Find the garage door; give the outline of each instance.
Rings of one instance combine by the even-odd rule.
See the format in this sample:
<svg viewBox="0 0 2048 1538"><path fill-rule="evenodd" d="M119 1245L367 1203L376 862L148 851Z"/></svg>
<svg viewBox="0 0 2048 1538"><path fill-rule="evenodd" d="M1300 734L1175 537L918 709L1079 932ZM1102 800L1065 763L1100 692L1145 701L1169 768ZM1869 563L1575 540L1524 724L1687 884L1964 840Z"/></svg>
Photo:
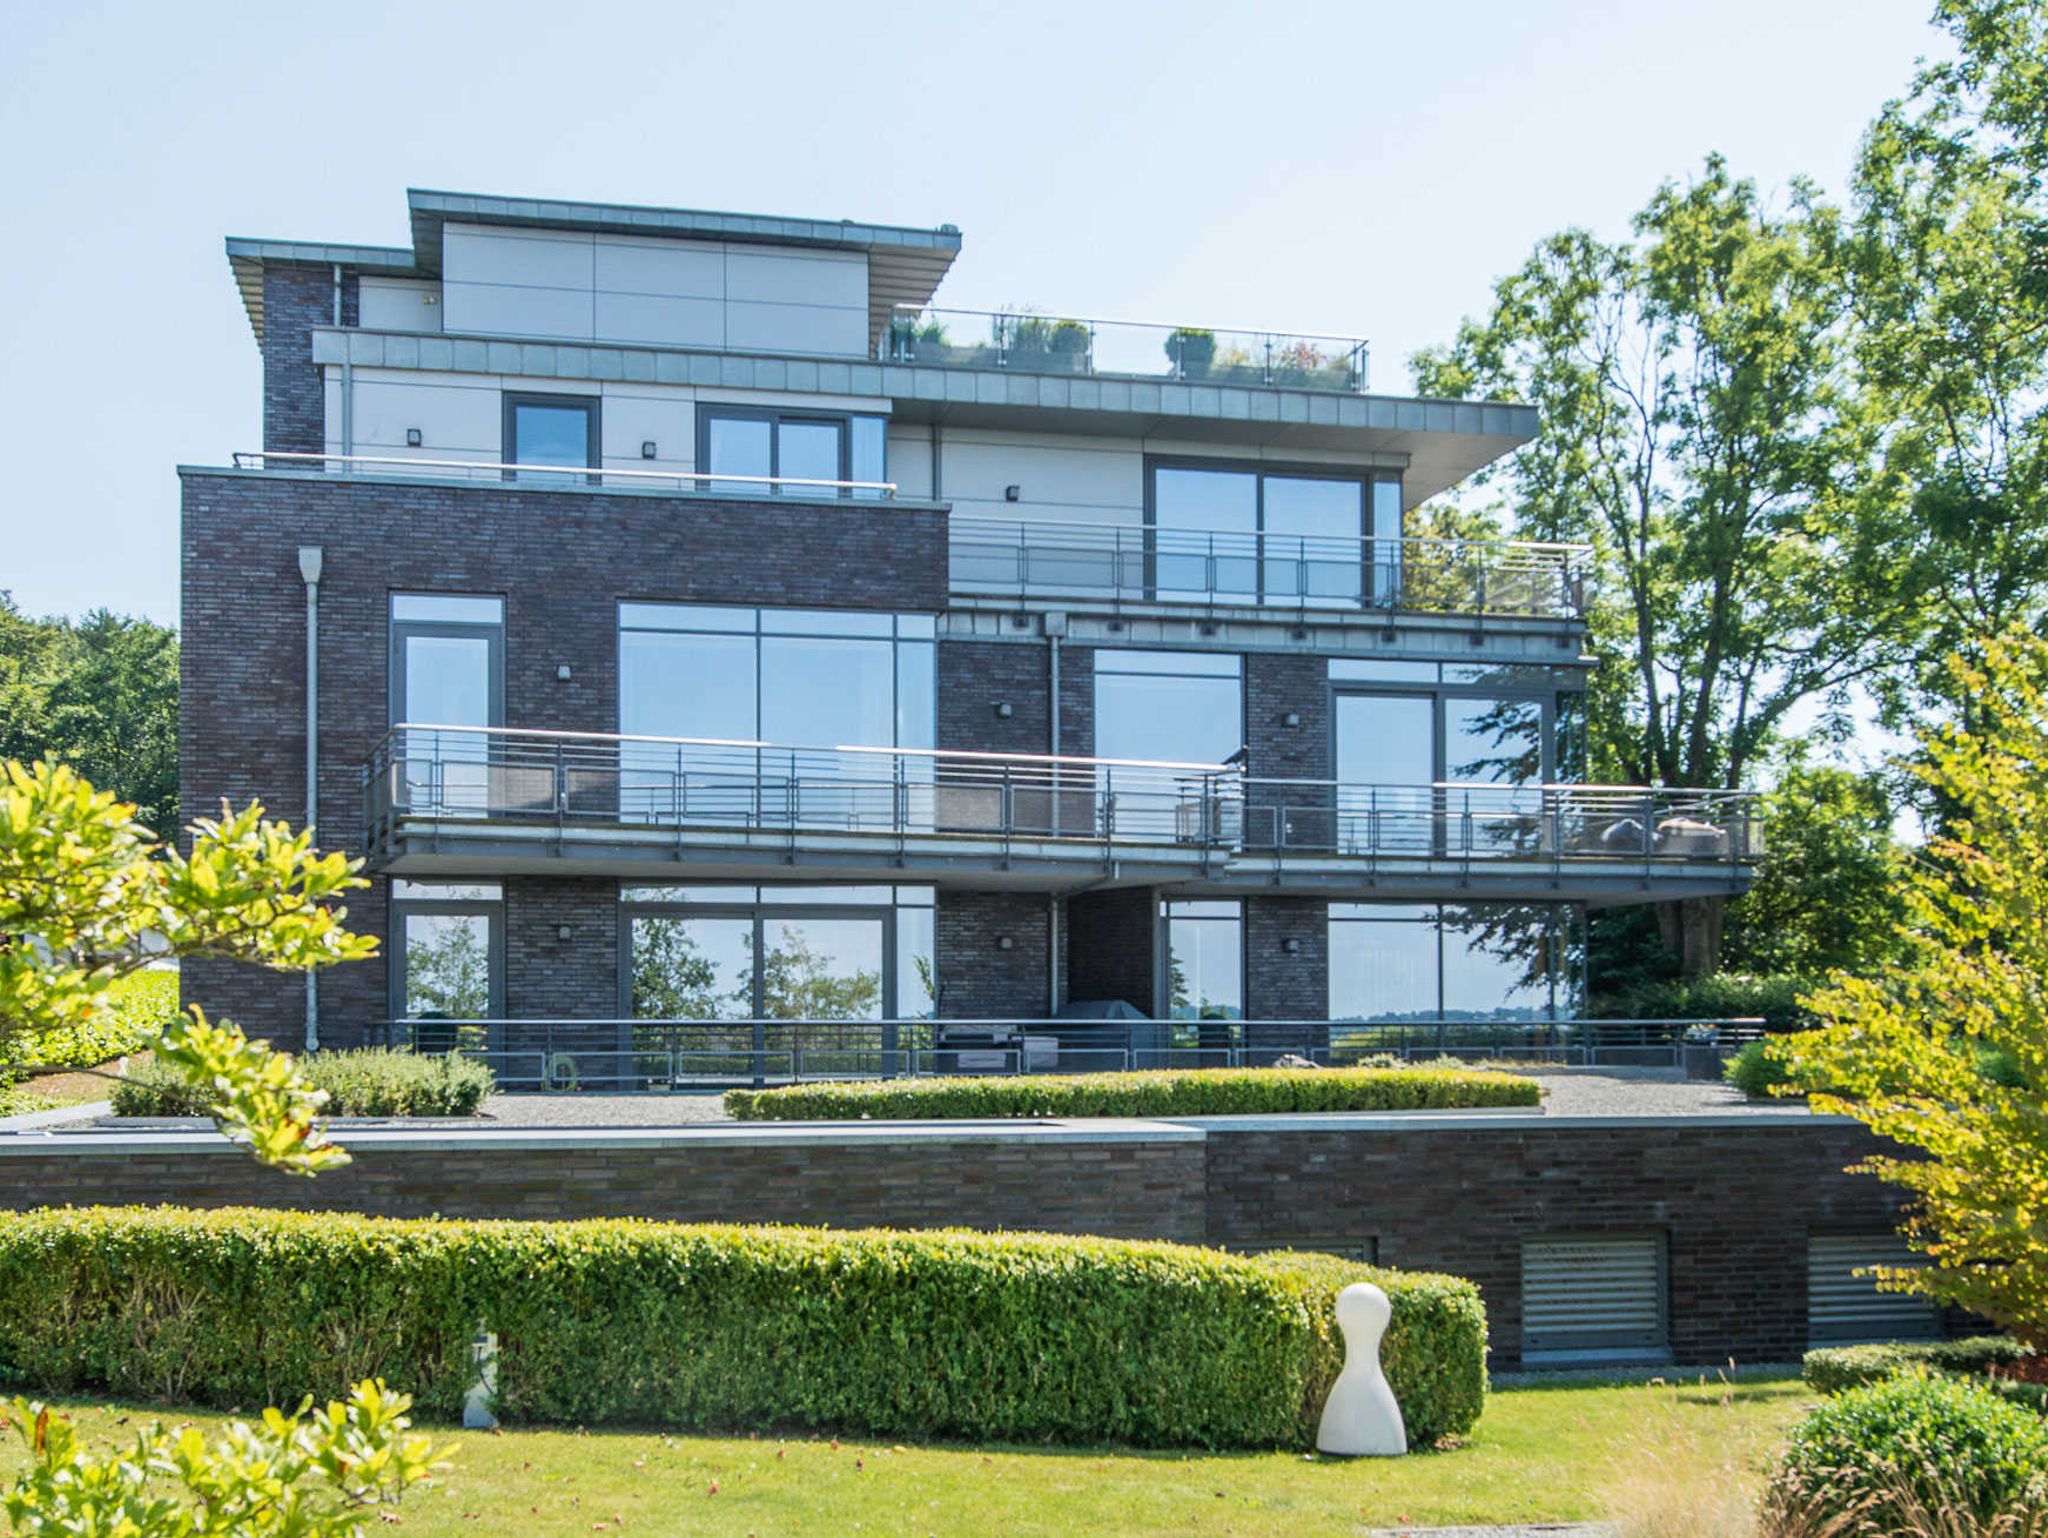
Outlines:
<svg viewBox="0 0 2048 1538"><path fill-rule="evenodd" d="M1525 1360L1610 1360L1656 1358L1667 1345L1663 1235L1655 1234L1553 1236L1524 1242L1522 1253L1523 1352Z"/></svg>
<svg viewBox="0 0 2048 1538"><path fill-rule="evenodd" d="M1916 1295L1879 1291L1874 1278L1856 1273L1873 1265L1907 1265L1925 1262L1925 1255L1911 1250L1895 1232L1867 1234L1810 1234L1808 1242L1808 1334L1811 1345L1842 1344L1885 1340L1934 1338L1940 1334L1939 1316L1931 1302Z"/></svg>

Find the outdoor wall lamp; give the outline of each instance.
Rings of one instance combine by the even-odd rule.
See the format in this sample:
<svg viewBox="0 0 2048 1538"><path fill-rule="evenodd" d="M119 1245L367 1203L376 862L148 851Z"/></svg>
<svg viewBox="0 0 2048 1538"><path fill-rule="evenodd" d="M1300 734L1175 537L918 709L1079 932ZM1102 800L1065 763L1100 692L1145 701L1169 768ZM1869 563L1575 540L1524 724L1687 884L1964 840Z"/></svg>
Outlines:
<svg viewBox="0 0 2048 1538"><path fill-rule="evenodd" d="M422 446L423 438L421 430L417 428L407 428L405 438L406 446L416 448Z"/></svg>
<svg viewBox="0 0 2048 1538"><path fill-rule="evenodd" d="M571 666L567 664L559 664L556 670L556 679L565 682L571 681L573 675Z"/></svg>
<svg viewBox="0 0 2048 1538"><path fill-rule="evenodd" d="M1283 953L1290 955L1300 954L1301 942L1298 937L1290 936L1285 938L1280 942Z"/></svg>
<svg viewBox="0 0 2048 1538"><path fill-rule="evenodd" d="M1299 728L1302 723L1302 717L1299 712L1289 711L1282 716L1282 725L1288 728Z"/></svg>
<svg viewBox="0 0 2048 1538"><path fill-rule="evenodd" d="M640 446L640 455L643 460L652 460L657 458L657 444L655 440L643 440Z"/></svg>
<svg viewBox="0 0 2048 1538"><path fill-rule="evenodd" d="M1005 486L1005 502L1015 503L1021 500L1021 485L1011 484Z"/></svg>
<svg viewBox="0 0 2048 1538"><path fill-rule="evenodd" d="M1011 719L1014 715L1014 706L1008 701L999 701L994 704L994 713L998 719Z"/></svg>
<svg viewBox="0 0 2048 1538"><path fill-rule="evenodd" d="M1005 952L1012 951L1015 947L1015 939L1009 935L1002 935L997 938L996 944L998 949Z"/></svg>
<svg viewBox="0 0 2048 1538"><path fill-rule="evenodd" d="M559 941L567 942L573 938L573 930L571 925L564 923L557 926L556 934Z"/></svg>

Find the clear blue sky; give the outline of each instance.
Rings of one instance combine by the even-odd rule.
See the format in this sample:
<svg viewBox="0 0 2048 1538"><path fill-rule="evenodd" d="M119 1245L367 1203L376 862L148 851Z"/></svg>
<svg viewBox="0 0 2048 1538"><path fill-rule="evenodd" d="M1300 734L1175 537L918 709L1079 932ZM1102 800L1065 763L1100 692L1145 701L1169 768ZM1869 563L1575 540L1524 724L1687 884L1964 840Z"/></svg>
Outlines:
<svg viewBox="0 0 2048 1538"><path fill-rule="evenodd" d="M1661 178L1685 173L1715 148L1770 189L1803 172L1838 188L1864 123L1940 39L1924 22L1930 0L1497 0L1395 5L1369 0L842 4L632 4L46 5L0 0L0 141L11 149L0 218L0 443L7 465L0 509L0 583L32 614L107 607L176 620L177 463L218 464L259 442L259 362L221 251L226 233L403 245L409 185L962 227L965 247L941 297L965 307L1025 303L1065 312L1370 336L1378 389L1405 388L1408 353L1446 335L1543 233L1577 223L1614 236Z"/></svg>

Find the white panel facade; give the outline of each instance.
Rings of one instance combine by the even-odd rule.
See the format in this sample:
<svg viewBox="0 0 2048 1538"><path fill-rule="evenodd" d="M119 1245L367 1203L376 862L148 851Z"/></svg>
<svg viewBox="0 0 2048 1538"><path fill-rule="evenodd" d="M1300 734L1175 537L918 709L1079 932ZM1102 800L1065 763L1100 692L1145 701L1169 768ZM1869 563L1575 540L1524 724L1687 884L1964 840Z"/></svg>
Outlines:
<svg viewBox="0 0 2048 1538"><path fill-rule="evenodd" d="M726 294L726 253L721 244L646 237L599 235L595 241L594 286L602 292L721 300Z"/></svg>
<svg viewBox="0 0 2048 1538"><path fill-rule="evenodd" d="M444 325L448 331L459 334L549 337L588 341L594 336L593 291L505 285L444 282Z"/></svg>
<svg viewBox="0 0 2048 1538"><path fill-rule="evenodd" d="M364 276L359 281L360 324L364 329L429 333L441 331L440 285L430 280L392 279Z"/></svg>
<svg viewBox="0 0 2048 1538"><path fill-rule="evenodd" d="M595 327L598 335L608 340L626 340L663 345L718 349L725 345L725 303L719 299L600 291L595 297Z"/></svg>
<svg viewBox="0 0 2048 1538"><path fill-rule="evenodd" d="M659 471L685 471L694 468L695 420L693 403L684 392L652 393L626 393L608 385L601 400L600 429L602 460L607 468ZM642 444L652 441L656 447L654 459L642 458Z"/></svg>
<svg viewBox="0 0 2048 1538"><path fill-rule="evenodd" d="M501 456L502 396L494 381L479 381L472 376L440 375L395 376L356 370L353 422L354 452L367 455L401 454L410 457L495 460ZM407 432L417 428L422 444L408 451Z"/></svg>
<svg viewBox="0 0 2048 1538"><path fill-rule="evenodd" d="M732 351L832 355L858 357L866 353L867 327L865 309L839 309L831 307L742 301L728 298L726 309L727 322L726 347Z"/></svg>

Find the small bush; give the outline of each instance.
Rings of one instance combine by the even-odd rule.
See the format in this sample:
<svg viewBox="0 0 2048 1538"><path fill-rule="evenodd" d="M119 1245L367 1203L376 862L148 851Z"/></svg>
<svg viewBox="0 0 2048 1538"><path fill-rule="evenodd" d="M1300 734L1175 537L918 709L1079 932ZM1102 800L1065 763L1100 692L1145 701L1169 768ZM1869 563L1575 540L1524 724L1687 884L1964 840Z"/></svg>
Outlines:
<svg viewBox="0 0 2048 1538"><path fill-rule="evenodd" d="M1767 1053L1767 1042L1760 1040L1746 1043L1723 1065L1723 1078L1751 1098L1771 1098L1776 1088L1791 1084L1791 1077L1785 1066Z"/></svg>
<svg viewBox="0 0 2048 1538"><path fill-rule="evenodd" d="M1801 998L1820 989L1820 979L1797 973L1743 974L1728 973L1695 978L1641 982L1604 1002L1598 1012L1612 1018L1661 1019L1712 1019L1761 1018L1772 1033L1809 1029L1819 1022L1800 1002Z"/></svg>
<svg viewBox="0 0 2048 1538"><path fill-rule="evenodd" d="M0 1047L0 1059L36 1069L86 1068L150 1048L179 1010L179 975L174 970L154 969L131 974L113 983L110 993L115 1006L110 1018L88 1025L42 1034L21 1036Z"/></svg>
<svg viewBox="0 0 2048 1538"><path fill-rule="evenodd" d="M2048 1492L2048 1421L1978 1385L1943 1377L1912 1374L1849 1390L1819 1406L1795 1429L1771 1481L1765 1504L1780 1529L1812 1530L1832 1521L1854 1521L1848 1532L1909 1533L1928 1512L1964 1513L1986 1525L2003 1515L2038 1513Z"/></svg>
<svg viewBox="0 0 2048 1538"><path fill-rule="evenodd" d="M1394 1304L1383 1360L1417 1445L1471 1429L1485 1393L1485 1318L1476 1287L1458 1278L1374 1270L1327 1256L1241 1256L1163 1243L1045 1235L688 1226L619 1220L556 1223L401 1221L324 1212L57 1209L0 1217L0 1377L54 1393L84 1390L222 1405L295 1402L370 1375L410 1385L423 1412L455 1414L470 1378L468 1342L481 1321L499 1336L498 1415L509 1420L717 1427L815 1426L885 1433L1207 1446L1307 1446L1342 1356L1332 1317L1336 1292L1353 1280L1376 1281Z"/></svg>
<svg viewBox="0 0 2048 1538"><path fill-rule="evenodd" d="M1904 1373L1923 1371L1979 1379L1989 1376L1994 1369L2007 1368L2033 1355L2031 1348L2012 1338L1987 1336L1954 1340L1921 1342L1888 1342L1816 1349L1805 1354L1801 1377L1814 1391L1829 1395L1883 1381Z"/></svg>
<svg viewBox="0 0 2048 1538"><path fill-rule="evenodd" d="M725 1109L737 1120L771 1120L1140 1117L1529 1106L1540 1103L1540 1087L1532 1080L1508 1074L1458 1069L1304 1069L1251 1068L1147 1071L1066 1076L952 1077L802 1084L767 1090L729 1090L724 1096Z"/></svg>
<svg viewBox="0 0 2048 1538"><path fill-rule="evenodd" d="M470 1116L494 1088L494 1075L486 1065L458 1055L427 1055L373 1048L311 1054L299 1060L308 1081L329 1094L325 1113L334 1116ZM209 1114L214 1098L210 1090L192 1083L173 1069L152 1063L142 1067L114 1087L110 1101L117 1116L201 1116Z"/></svg>

